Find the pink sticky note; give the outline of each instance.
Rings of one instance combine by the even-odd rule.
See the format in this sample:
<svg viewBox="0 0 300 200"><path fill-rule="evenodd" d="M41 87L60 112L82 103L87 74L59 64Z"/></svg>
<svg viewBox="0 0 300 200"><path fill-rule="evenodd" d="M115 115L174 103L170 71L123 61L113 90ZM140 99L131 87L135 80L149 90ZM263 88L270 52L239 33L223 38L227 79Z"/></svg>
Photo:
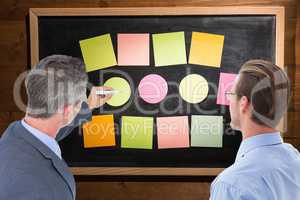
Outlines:
<svg viewBox="0 0 300 200"><path fill-rule="evenodd" d="M158 117L157 120L157 127L158 147L159 149L172 148L184 148L189 147L189 130L188 117L186 116L178 116L174 117Z"/></svg>
<svg viewBox="0 0 300 200"><path fill-rule="evenodd" d="M236 78L237 74L224 73L220 73L219 83L217 99L217 104L222 105L229 105L229 101L226 97L225 93L230 91L233 85Z"/></svg>
<svg viewBox="0 0 300 200"><path fill-rule="evenodd" d="M138 88L138 91L141 98L146 102L152 104L158 103L163 100L166 96L168 91L168 86L166 81L162 76L155 74L150 74L146 76L140 81Z"/></svg>
<svg viewBox="0 0 300 200"><path fill-rule="evenodd" d="M131 65L143 65L141 66L149 65L149 34L119 34L117 35L118 41L118 65L126 66Z"/></svg>

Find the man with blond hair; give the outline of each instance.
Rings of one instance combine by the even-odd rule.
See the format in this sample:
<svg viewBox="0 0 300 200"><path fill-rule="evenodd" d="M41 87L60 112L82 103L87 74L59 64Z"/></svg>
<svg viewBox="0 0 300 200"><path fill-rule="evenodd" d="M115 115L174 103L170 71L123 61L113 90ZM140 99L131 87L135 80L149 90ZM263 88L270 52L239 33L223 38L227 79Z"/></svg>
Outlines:
<svg viewBox="0 0 300 200"><path fill-rule="evenodd" d="M281 68L267 61L261 60L250 60L242 66L231 90L226 93L230 101L230 105L231 127L242 132L243 139L237 154L235 163L224 171L212 182L210 200L231 200L235 199L239 200L285 200L300 199L300 154L292 145L284 143L280 133L276 128L280 120L285 113L288 105L288 101L290 93L290 86L288 77Z"/></svg>

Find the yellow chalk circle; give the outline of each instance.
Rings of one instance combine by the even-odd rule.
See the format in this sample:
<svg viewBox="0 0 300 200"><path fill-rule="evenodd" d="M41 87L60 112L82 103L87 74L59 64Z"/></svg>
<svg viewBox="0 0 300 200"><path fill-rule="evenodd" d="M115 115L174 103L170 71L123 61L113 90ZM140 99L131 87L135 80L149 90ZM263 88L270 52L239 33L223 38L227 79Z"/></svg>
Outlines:
<svg viewBox="0 0 300 200"><path fill-rule="evenodd" d="M109 79L104 83L104 86L110 87L117 91L112 97L107 103L108 104L115 107L118 106L120 106L126 103L129 99L131 95L131 89L129 84L128 81L123 78L117 77L113 77Z"/></svg>
<svg viewBox="0 0 300 200"><path fill-rule="evenodd" d="M191 103L199 103L201 102L207 97L209 88L207 80L202 76L197 74L190 74L183 78L179 86L179 92L181 96L186 102Z"/></svg>

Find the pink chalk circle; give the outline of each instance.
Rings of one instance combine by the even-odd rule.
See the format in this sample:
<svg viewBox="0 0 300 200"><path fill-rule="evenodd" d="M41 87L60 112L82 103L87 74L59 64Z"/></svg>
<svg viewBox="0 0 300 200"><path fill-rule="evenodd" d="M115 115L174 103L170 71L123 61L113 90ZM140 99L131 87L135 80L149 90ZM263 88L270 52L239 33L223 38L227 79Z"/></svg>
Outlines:
<svg viewBox="0 0 300 200"><path fill-rule="evenodd" d="M140 81L138 88L138 91L141 98L146 102L151 104L155 104L161 102L166 96L168 91L168 87L167 83L165 79L159 75L155 74L150 74L146 76Z"/></svg>

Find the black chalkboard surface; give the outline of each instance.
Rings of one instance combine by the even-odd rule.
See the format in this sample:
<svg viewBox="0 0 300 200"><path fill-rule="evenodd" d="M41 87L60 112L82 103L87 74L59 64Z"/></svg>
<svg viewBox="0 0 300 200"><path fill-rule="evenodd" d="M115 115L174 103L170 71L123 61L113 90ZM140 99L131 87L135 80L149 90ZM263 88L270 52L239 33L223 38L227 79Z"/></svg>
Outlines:
<svg viewBox="0 0 300 200"><path fill-rule="evenodd" d="M211 83L218 85L220 72L237 73L244 62L250 59L263 59L276 62L277 33L276 24L277 20L276 12L253 14L219 14L213 14L213 8L210 15L192 14L167 15L159 14L141 15L135 16L120 14L105 16L77 15L71 14L52 15L45 12L37 17L38 59L53 54L64 54L82 58L79 40L110 33L116 55L117 55L117 33L159 33L185 31L186 53L188 58L190 48L192 31L220 34L225 36L221 67L217 68L189 64L166 67L154 67L152 40L150 42L150 66L116 66L88 73L89 81L94 85L102 85L106 80L115 75L123 77L122 72L129 76L133 81L131 90L135 91L139 82L145 75L153 73L163 76L167 82L178 82L188 74L194 73L202 75ZM230 118L228 106L216 105L216 93L210 85L208 97L198 105L203 110L209 110L214 111L209 115L222 115L224 120L223 148L215 148L194 147L179 149L158 149L154 122L153 149L149 150L133 149L125 149L120 147L120 127L116 127L116 147L95 148L87 149L83 148L83 140L80 127L74 129L72 133L60 143L63 155L69 166L77 168L102 167L173 168L224 168L229 166L234 162L237 151L241 141L241 133L234 131L230 128ZM181 109L167 114L162 111L157 104L147 104L138 97L129 100L128 106L125 110L119 111L106 104L102 109L94 110L92 114L114 114L115 123L120 126L121 116L149 116L158 117L162 116L199 115L205 114L195 109L187 103L183 103ZM167 99L163 104L170 110L177 107L178 99ZM133 101L137 101L143 109L148 111L157 110L150 115L146 115L135 107ZM178 88L169 86L168 95L178 93ZM168 170L162 174L168 175Z"/></svg>

